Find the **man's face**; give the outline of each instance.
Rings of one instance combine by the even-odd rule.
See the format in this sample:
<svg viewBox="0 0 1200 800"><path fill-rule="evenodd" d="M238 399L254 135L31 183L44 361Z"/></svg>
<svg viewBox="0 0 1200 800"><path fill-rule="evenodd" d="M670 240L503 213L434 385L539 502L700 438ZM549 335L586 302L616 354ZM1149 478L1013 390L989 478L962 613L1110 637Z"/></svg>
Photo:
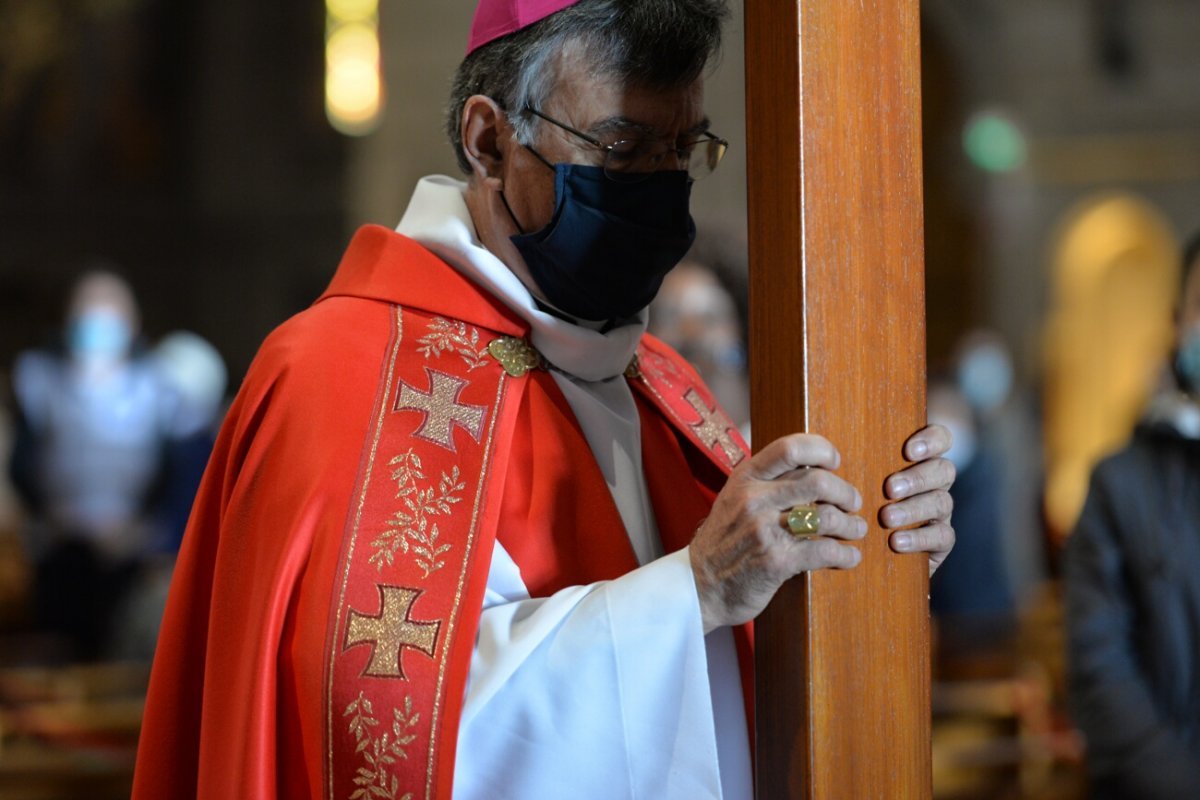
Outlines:
<svg viewBox="0 0 1200 800"><path fill-rule="evenodd" d="M709 126L703 111L703 79L698 79L684 88L662 91L653 91L622 85L611 76L595 74L589 67L588 59L568 48L560 58L559 79L554 90L539 111L606 144L632 139L652 139L681 144L695 140ZM513 147L504 184L506 197L525 232L540 230L551 220L555 206L554 173L525 147ZM605 152L547 121L539 121L533 147L547 162L602 165ZM664 160L663 169L683 169L673 157Z"/></svg>

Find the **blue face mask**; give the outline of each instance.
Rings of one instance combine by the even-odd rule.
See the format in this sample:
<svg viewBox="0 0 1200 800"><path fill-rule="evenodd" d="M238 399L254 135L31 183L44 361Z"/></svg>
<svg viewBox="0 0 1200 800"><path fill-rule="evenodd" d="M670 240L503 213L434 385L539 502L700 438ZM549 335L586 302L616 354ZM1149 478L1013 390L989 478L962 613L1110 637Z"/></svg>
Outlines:
<svg viewBox="0 0 1200 800"><path fill-rule="evenodd" d="M691 179L685 171L658 171L636 182L624 183L607 178L600 167L559 163L555 167L556 206L550 222L542 230L510 237L546 298L556 308L579 319L597 321L629 317L647 306L657 293L666 274L683 258L694 240L696 229L689 212Z"/></svg>
<svg viewBox="0 0 1200 800"><path fill-rule="evenodd" d="M1176 375L1182 389L1187 392L1200 395L1200 330L1193 329L1187 334L1176 355L1175 362Z"/></svg>
<svg viewBox="0 0 1200 800"><path fill-rule="evenodd" d="M84 311L72 320L68 328L68 346L72 355L81 360L92 361L115 361L126 355L132 342L133 334L130 326L120 314L103 307Z"/></svg>

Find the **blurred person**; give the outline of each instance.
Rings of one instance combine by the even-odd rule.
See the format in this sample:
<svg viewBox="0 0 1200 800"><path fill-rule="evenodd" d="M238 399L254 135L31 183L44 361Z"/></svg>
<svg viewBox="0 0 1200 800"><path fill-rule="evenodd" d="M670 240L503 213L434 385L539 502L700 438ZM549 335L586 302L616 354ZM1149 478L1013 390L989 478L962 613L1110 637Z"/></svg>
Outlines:
<svg viewBox="0 0 1200 800"><path fill-rule="evenodd" d="M33 604L36 623L43 628L66 636L73 646L73 656L89 659L100 655L110 630L114 610L136 574L150 538L146 510L161 475L164 442L168 439L176 399L152 364L138 351L139 312L131 286L112 272L99 270L84 275L73 288L68 305L63 350L31 350L18 356L12 377L19 422L11 464L12 477L32 517L27 542L36 568Z"/></svg>
<svg viewBox="0 0 1200 800"><path fill-rule="evenodd" d="M1086 738L1086 756L1093 797L1099 800L1182 800L1200 797L1200 375L1200 238L1198 234L1184 250L1182 293L1177 312L1173 378L1165 392L1155 399L1127 446L1095 467L1083 512L1067 544L1064 560L1068 645L1068 683L1073 717Z"/></svg>
<svg viewBox="0 0 1200 800"><path fill-rule="evenodd" d="M1020 609L1031 604L1048 575L1046 532L1041 513L1042 469L1038 414L1028 391L1018 386L1011 351L1004 339L994 330L978 329L967 332L955 349L952 380L972 410L977 429L974 435L978 450L990 467L997 494L998 535L999 551L1014 607Z"/></svg>
<svg viewBox="0 0 1200 800"><path fill-rule="evenodd" d="M947 380L934 380L928 391L928 413L930 422L945 426L951 433L954 444L945 456L956 467L956 480L950 491L955 503L952 518L957 537L954 559L956 568L936 576L931 582L931 610L936 616L971 620L971 626L977 629L984 620L1007 623L1013 611L1013 602L1001 547L1001 479L999 461L982 440L979 421L972 405L957 384Z"/></svg>
<svg viewBox="0 0 1200 800"><path fill-rule="evenodd" d="M110 657L136 661L152 660L174 565L190 511L215 442L217 424L224 407L227 373L224 361L214 346L194 332L178 330L164 335L147 354L147 359L175 397L169 435L163 444L161 473L148 511L151 533L141 570L117 607L106 652Z"/></svg>
<svg viewBox="0 0 1200 800"><path fill-rule="evenodd" d="M704 263L689 257L667 274L657 295L650 308L648 330L673 348L695 368L747 440L749 432L749 395L746 350L740 321L745 311L739 308L733 293L723 284L721 275Z"/></svg>
<svg viewBox="0 0 1200 800"><path fill-rule="evenodd" d="M167 386L173 391L176 405L171 426L172 435L164 452L163 477L156 498L155 514L159 522L152 548L155 552L173 554L178 550L196 492L215 441L217 425L223 412L228 375L224 360L214 346L196 333L188 331L173 331L162 337L149 354L150 360Z"/></svg>
<svg viewBox="0 0 1200 800"><path fill-rule="evenodd" d="M749 797L753 791L743 682L752 669L746 628L784 581L801 571L856 567L863 554L849 542L867 535L860 492L836 473L841 461L834 444L816 434L792 434L749 454L732 423L692 368L646 329L646 308L692 243L691 184L717 167L727 144L707 129L702 86L728 11L721 0L480 0L448 106L447 128L466 182L438 175L421 180L396 232L372 225L355 234L325 294L264 342L223 425L180 552L154 665L139 746L134 797L658 798ZM892 547L934 570L950 549L948 433L933 426L875 446L905 455L908 466L888 479L885 519Z"/></svg>

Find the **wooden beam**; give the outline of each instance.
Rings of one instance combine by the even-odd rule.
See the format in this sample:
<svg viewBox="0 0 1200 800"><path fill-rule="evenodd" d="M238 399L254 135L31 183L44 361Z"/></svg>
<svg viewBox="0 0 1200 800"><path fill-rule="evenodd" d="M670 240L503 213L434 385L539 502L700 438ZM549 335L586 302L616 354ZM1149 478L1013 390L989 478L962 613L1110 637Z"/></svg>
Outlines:
<svg viewBox="0 0 1200 800"><path fill-rule="evenodd" d="M878 520L885 477L903 466L901 444L925 422L925 355L918 2L914 0L747 0L745 13L751 305L752 437L759 446L798 429L826 435L843 453L842 474L862 491L870 529L857 569L804 575L786 584L756 623L757 790L759 798L808 798L857 800L931 797L929 634L927 559L893 554Z"/></svg>

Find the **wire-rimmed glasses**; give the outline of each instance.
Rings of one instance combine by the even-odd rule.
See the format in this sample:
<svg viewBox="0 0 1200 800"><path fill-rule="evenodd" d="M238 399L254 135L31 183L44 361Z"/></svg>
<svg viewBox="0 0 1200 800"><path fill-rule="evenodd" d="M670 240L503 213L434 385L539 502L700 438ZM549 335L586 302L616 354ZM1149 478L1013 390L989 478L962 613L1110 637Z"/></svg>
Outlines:
<svg viewBox="0 0 1200 800"><path fill-rule="evenodd" d="M728 149L728 141L704 131L693 141L677 145L658 139L624 139L608 144L547 115L527 105L525 111L568 132L604 153L603 169L606 176L615 181L626 182L639 181L660 170L670 168L685 170L694 181L711 175ZM675 156L676 164L672 166L667 162L670 156Z"/></svg>

